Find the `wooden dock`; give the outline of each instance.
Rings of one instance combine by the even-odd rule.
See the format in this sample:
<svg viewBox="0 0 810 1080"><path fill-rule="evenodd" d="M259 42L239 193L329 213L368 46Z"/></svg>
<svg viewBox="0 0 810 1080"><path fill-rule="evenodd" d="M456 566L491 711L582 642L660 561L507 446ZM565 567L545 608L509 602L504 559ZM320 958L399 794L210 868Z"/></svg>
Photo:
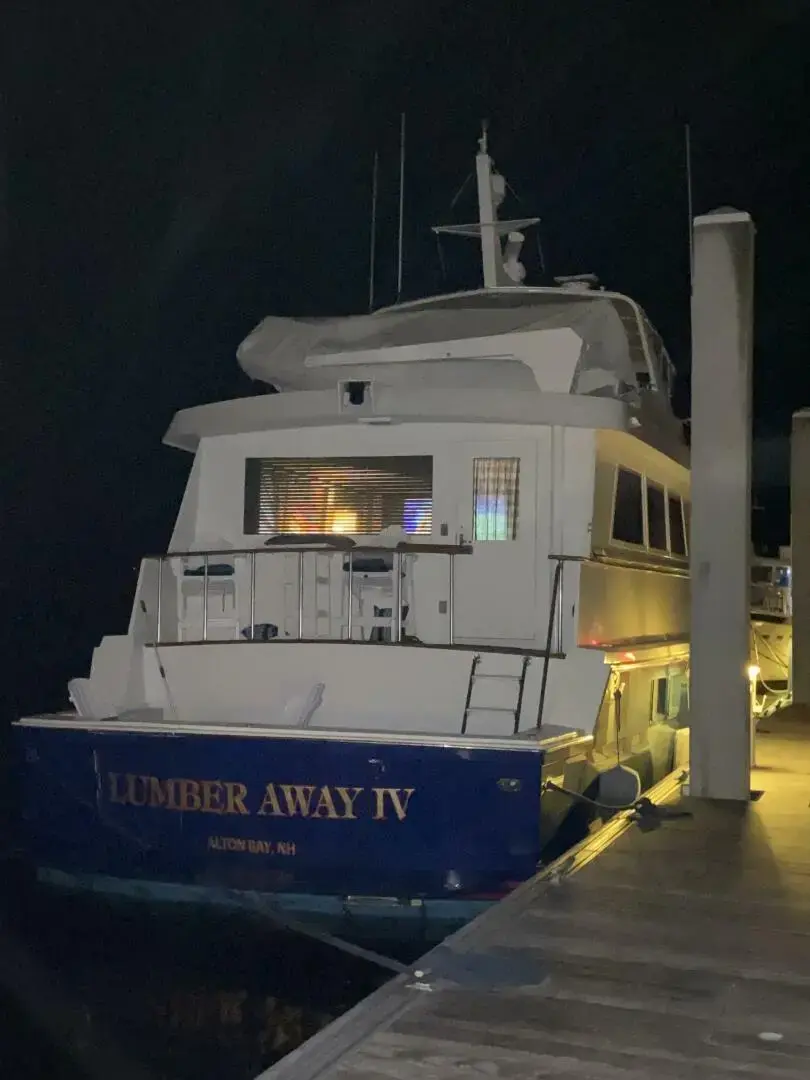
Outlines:
<svg viewBox="0 0 810 1080"><path fill-rule="evenodd" d="M800 1078L810 1077L810 713L790 710L761 724L753 788L762 794L746 806L681 801L694 815L646 833L631 825L584 867L556 882L533 880L415 965L421 977L399 976L268 1071L260 1080L459 1080L463 1077L695 1080L736 1076Z"/></svg>

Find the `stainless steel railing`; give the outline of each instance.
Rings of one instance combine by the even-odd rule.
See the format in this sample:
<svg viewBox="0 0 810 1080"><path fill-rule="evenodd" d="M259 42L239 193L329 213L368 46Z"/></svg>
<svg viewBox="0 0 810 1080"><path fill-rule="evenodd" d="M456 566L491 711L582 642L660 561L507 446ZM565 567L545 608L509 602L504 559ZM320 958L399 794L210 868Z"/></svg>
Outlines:
<svg viewBox="0 0 810 1080"><path fill-rule="evenodd" d="M751 613L787 619L792 617L792 596L790 587L780 586L769 583L753 582L751 586Z"/></svg>
<svg viewBox="0 0 810 1080"><path fill-rule="evenodd" d="M248 630L247 640L256 640L257 560L277 555L296 554L297 640L304 640L305 618L305 556L330 556L341 559L342 595L347 597L345 620L340 619L348 640L353 640L354 582L357 576L366 577L366 572L357 569L357 556L390 560L391 588L391 637L385 642L401 643L403 636L403 572L407 561L414 556L439 556L447 559L447 644L453 645L455 633L455 560L457 556L472 554L472 546L401 542L391 547L354 545L348 538L337 536L318 543L284 542L284 538L275 538L262 548L195 551L178 551L144 556L139 589L139 608L148 620L154 611L154 629L151 634L145 627L142 635L155 644L180 643L180 620L177 616L177 639L166 639L166 603L170 596L177 597L182 582L202 580L202 618L201 637L184 641L208 641L211 621L209 608L213 581L226 592L224 582L233 581L234 624L241 630ZM236 583L246 577L248 581L248 626L242 628ZM166 570L177 559L185 565L182 573L167 575ZM189 573L187 567L189 559L201 564ZM216 573L223 565L229 566L229 573ZM314 640L338 640L332 637L315 636ZM247 562L247 568L240 571L239 562ZM150 571L156 566L156 581Z"/></svg>

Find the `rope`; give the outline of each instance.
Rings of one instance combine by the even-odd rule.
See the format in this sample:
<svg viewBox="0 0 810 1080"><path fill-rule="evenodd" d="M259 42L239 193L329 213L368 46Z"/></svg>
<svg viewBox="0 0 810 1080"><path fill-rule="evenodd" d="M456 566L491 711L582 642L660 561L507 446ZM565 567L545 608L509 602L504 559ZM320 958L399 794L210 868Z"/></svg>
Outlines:
<svg viewBox="0 0 810 1080"><path fill-rule="evenodd" d="M543 786L543 790L552 790L565 795L576 802L582 803L602 811L614 813L633 811L640 816L656 815L662 818L685 817L692 815L685 811L667 811L653 803L650 799L644 796L630 803L618 806L603 803L578 792L573 791L551 781L546 781ZM680 779L682 783L686 777L685 772Z"/></svg>

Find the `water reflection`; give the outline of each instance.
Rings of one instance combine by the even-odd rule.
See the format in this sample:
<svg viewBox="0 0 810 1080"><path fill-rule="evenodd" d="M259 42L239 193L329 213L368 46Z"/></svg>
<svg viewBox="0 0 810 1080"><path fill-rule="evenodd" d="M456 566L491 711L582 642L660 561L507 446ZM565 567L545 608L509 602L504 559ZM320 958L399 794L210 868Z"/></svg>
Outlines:
<svg viewBox="0 0 810 1080"><path fill-rule="evenodd" d="M3 893L6 938L24 955L28 981L44 991L15 1009L26 1013L32 1029L57 1031L58 1065L51 1075L61 1080L77 1075L69 1059L78 1059L86 1074L94 1072L89 1058L102 1047L112 1048L112 1056L155 1080L216 1077L220 1080L250 1080L387 980L389 973L366 961L340 953L332 947L280 931L258 918L181 908L161 909L66 896L19 884ZM30 1061L23 1045L12 1046L16 1034L8 1025L2 1042L20 1080L41 1075L41 1061ZM31 1030L17 1033L30 1046Z"/></svg>

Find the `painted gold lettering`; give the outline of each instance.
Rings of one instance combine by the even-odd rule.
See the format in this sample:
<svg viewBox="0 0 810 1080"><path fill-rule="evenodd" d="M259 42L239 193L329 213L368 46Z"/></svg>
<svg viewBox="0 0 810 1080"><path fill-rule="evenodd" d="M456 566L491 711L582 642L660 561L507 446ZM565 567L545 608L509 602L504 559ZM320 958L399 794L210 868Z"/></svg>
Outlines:
<svg viewBox="0 0 810 1080"><path fill-rule="evenodd" d="M215 781L203 780L200 784L201 790L202 812L208 813L221 814L225 812L223 785L220 781Z"/></svg>
<svg viewBox="0 0 810 1080"><path fill-rule="evenodd" d="M244 800L247 795L247 788L244 784L237 782L226 782L224 786L226 791L226 806L225 813L230 814L237 814L248 815L249 811L245 805Z"/></svg>
<svg viewBox="0 0 810 1080"><path fill-rule="evenodd" d="M190 779L181 779L177 781L179 792L179 809L184 812L192 812L199 811L201 807L200 786L198 782Z"/></svg>
<svg viewBox="0 0 810 1080"><path fill-rule="evenodd" d="M122 791L119 782L121 778L121 774L110 772L112 773L108 773L109 785L109 798L111 803L122 804L127 803L125 791Z"/></svg>
<svg viewBox="0 0 810 1080"><path fill-rule="evenodd" d="M355 787L353 788L339 786L335 788L342 802L343 815L343 819L356 819L357 817L354 811L354 805L357 798L364 789Z"/></svg>
<svg viewBox="0 0 810 1080"><path fill-rule="evenodd" d="M257 814L263 816L285 816L284 812L281 807L275 787L274 783L267 783L264 797Z"/></svg>
<svg viewBox="0 0 810 1080"><path fill-rule="evenodd" d="M149 789L148 806L153 807L164 807L171 810L179 809L177 798L176 781L171 779L163 781L156 777L148 777Z"/></svg>
<svg viewBox="0 0 810 1080"><path fill-rule="evenodd" d="M409 788L404 789L394 788L373 788L375 803L373 820L386 820L386 796L390 802L396 816L399 821L405 820L410 799L416 789Z"/></svg>
<svg viewBox="0 0 810 1080"><path fill-rule="evenodd" d="M312 811L311 816L318 818L336 819L341 816L338 812L332 795L329 787L321 787L317 802Z"/></svg>
<svg viewBox="0 0 810 1080"><path fill-rule="evenodd" d="M316 787L309 785L280 785L286 803L288 816L292 817L298 815L304 817L309 816L311 801Z"/></svg>
<svg viewBox="0 0 810 1080"><path fill-rule="evenodd" d="M131 774L126 774L126 789L125 802L133 806L140 807L147 805L148 795L148 777L139 776Z"/></svg>

